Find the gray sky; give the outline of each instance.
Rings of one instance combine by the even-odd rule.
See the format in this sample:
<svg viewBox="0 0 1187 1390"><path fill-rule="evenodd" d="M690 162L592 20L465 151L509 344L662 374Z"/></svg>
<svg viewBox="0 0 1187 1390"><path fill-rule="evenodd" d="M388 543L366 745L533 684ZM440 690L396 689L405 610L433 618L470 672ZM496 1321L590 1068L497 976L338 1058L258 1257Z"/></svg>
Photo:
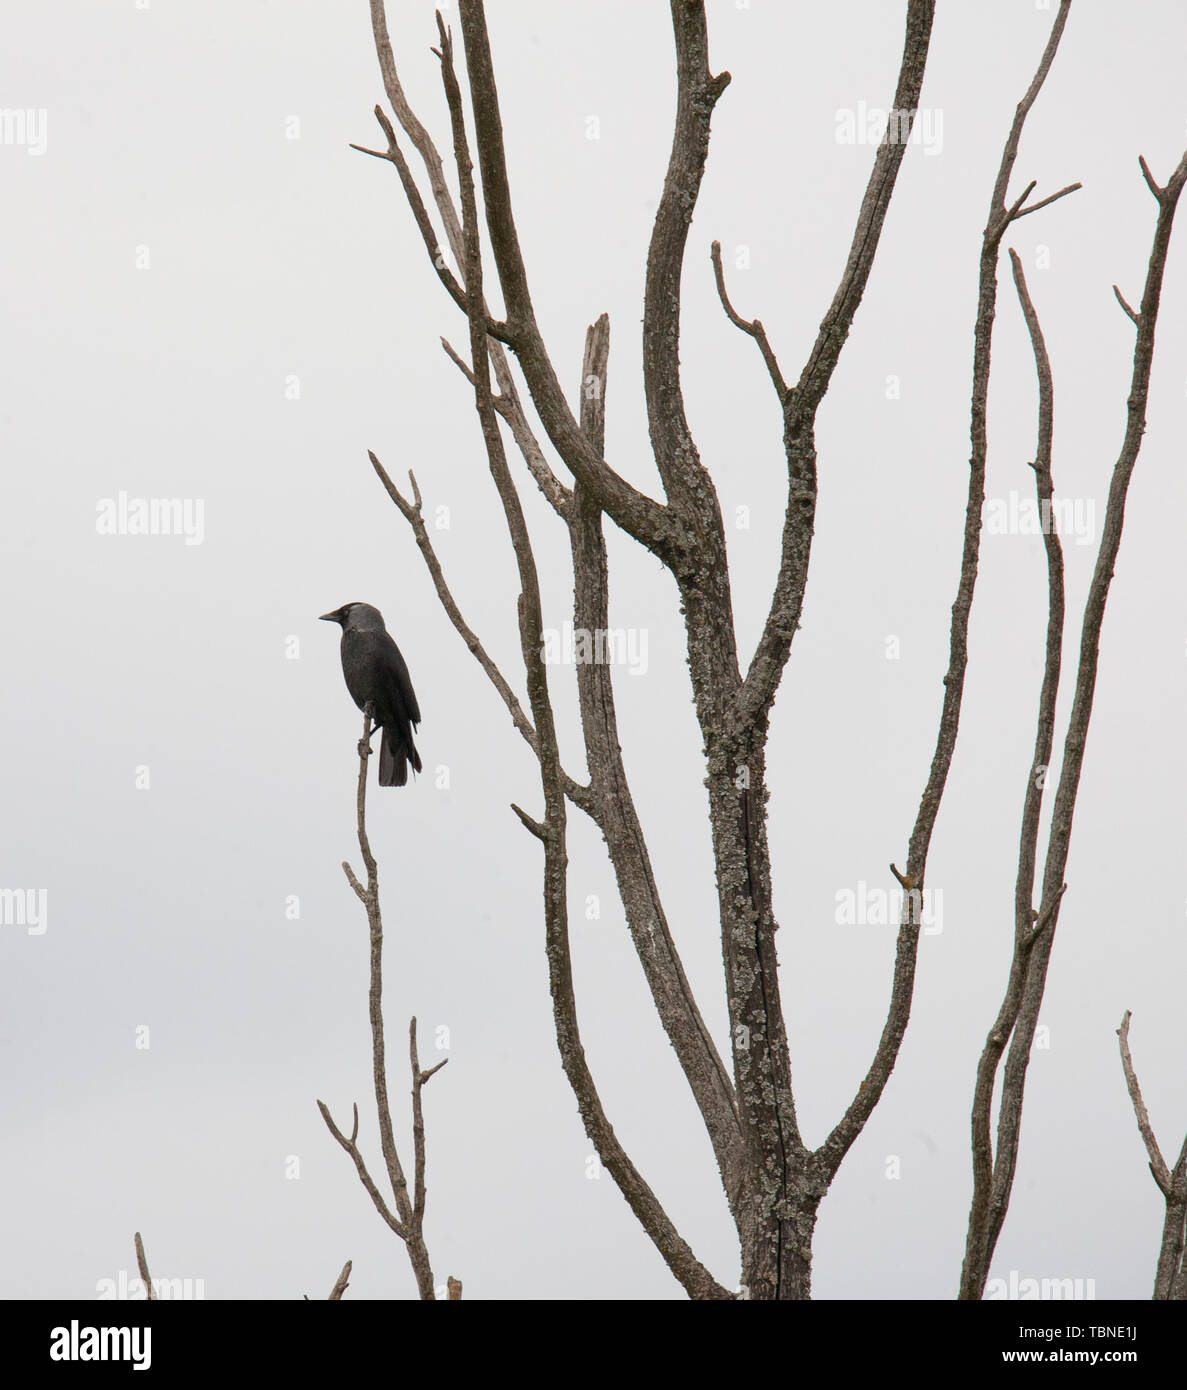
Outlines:
<svg viewBox="0 0 1187 1390"><path fill-rule="evenodd" d="M408 661L424 713L422 778L370 801L387 921L387 1019L397 1123L408 1144L403 1033L416 1012L425 1064L451 1057L427 1092L430 1245L436 1273L485 1298L681 1296L609 1178L586 1176L591 1147L558 1064L543 951L538 848L507 807L539 810L538 774L502 706L441 612L409 532L366 464L373 447L399 482L414 466L428 507L450 509L434 540L465 615L520 688L514 574L467 388L437 342L466 332L428 265L392 170L347 148L380 140L370 109L383 96L364 3L5 4L0 107L35 113L0 144L8 213L0 224L5 692L2 887L45 890L46 931L0 927L5 1102L0 1154L4 1297L86 1296L133 1266L132 1231L143 1231L154 1275L203 1280L206 1298L324 1296L349 1257L355 1297L412 1297L411 1271L316 1112L317 1096L345 1123L355 1098L378 1174L366 1013L366 923L338 865L352 858L358 715L341 682L336 631L316 615L355 598L381 607ZM770 813L784 993L804 1138L819 1144L864 1075L884 1020L895 929L838 921L838 893L885 892L904 853L934 741L967 482L969 380L979 238L1006 129L1045 43L1053 12L1028 0L940 5L924 91L927 139L908 150L867 294L819 420L821 500L804 618L773 718ZM1133 1008L1132 1045L1163 1151L1177 1153L1187 1116L1179 1024L1184 967L1187 597L1181 570L1187 358L1187 230L1171 243L1145 443L1130 493L1043 1025L1028 1084L1020 1169L993 1276L1094 1279L1097 1297L1148 1297L1163 1210L1128 1108L1113 1031ZM757 353L717 306L707 247L720 238L737 309L763 318L787 375L796 376L839 277L874 148L840 141L845 116L891 103L905 5L710 1L711 63L730 70L685 265L684 370L690 418L727 517L741 648L749 658L774 578L785 477L777 406ZM816 1296L938 1298L956 1293L971 1181L967 1136L973 1069L1008 971L1016 839L1041 669L1046 580L1041 538L1013 530L984 536L961 738L928 864L943 929L923 938L913 1019L891 1084L820 1212ZM1085 189L1011 229L1047 336L1056 378L1055 489L1096 522L1087 546L1065 536L1069 594L1060 748L1086 591L1125 414L1133 334L1109 287L1139 299L1155 214L1136 156L1165 180L1187 143L1182 77L1187 15L1173 0L1077 0L1051 77L1029 120L1012 188ZM494 0L489 7L518 223L553 361L575 391L586 323L611 313L607 457L630 481L658 495L641 398L639 326L647 238L670 144L674 80L667 5ZM585 1045L613 1125L700 1259L733 1286L738 1256L710 1150L632 953L600 841L573 811L570 878L575 971ZM647 639L646 672L616 671L623 744L673 930L703 1010L724 1050L725 1014L699 751L672 583L651 556L612 534L612 622ZM1032 496L1034 367L1004 259L990 408L989 497ZM409 98L446 148L431 4L396 3L388 17ZM97 533L98 507L120 495L202 503L202 537ZM529 483L523 488L553 627L572 617L567 543ZM583 773L571 666L552 670L568 768Z"/></svg>

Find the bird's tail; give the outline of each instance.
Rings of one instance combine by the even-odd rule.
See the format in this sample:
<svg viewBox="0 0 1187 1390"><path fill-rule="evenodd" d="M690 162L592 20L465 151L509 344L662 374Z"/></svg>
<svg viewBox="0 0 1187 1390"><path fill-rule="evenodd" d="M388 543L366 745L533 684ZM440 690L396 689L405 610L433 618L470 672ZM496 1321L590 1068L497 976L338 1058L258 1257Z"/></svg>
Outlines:
<svg viewBox="0 0 1187 1390"><path fill-rule="evenodd" d="M407 783L409 761L418 774L422 769L421 760L409 734L403 737L385 727L382 736L379 765L379 786L403 786Z"/></svg>

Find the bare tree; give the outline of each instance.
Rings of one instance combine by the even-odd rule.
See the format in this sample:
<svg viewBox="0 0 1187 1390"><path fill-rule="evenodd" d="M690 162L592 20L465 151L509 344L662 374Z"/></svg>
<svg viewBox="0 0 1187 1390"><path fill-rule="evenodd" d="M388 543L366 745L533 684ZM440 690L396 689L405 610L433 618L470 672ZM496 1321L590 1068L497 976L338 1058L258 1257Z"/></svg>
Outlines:
<svg viewBox="0 0 1187 1390"><path fill-rule="evenodd" d="M415 476L405 497L373 453L372 466L412 531L447 616L488 677L539 763L542 816L512 808L542 848L545 940L560 1058L592 1142L649 1238L689 1296L736 1297L702 1265L614 1134L583 1051L574 997L566 902L568 804L590 817L605 839L629 929L654 1003L710 1139L741 1251L742 1296L767 1300L809 1297L813 1235L819 1203L884 1092L910 1019L927 857L958 734L985 488L986 410L998 253L1010 223L1076 189L1076 183L1030 204L1033 182L1011 201L1008 193L1022 128L1055 56L1071 0L1063 0L1034 80L1017 109L995 183L981 253L973 374L970 479L937 743L901 871L890 866L904 892L889 1007L876 1052L848 1107L819 1147L811 1148L799 1131L776 963L766 761L770 715L799 623L806 588L817 499L816 419L867 284L920 97L935 0L910 0L890 123L874 158L843 273L800 374L789 384L762 321L745 319L731 303L716 242L710 258L723 310L731 324L754 339L781 407L788 485L778 571L758 645L745 665L739 655L721 505L686 420L680 368L681 284L689 230L707 160L712 114L731 78L711 70L703 0L670 0L678 84L672 148L648 250L643 319L643 379L651 448L663 489L662 502L635 488L604 457L609 321L604 313L588 330L575 410L541 334L516 226L483 0L458 0L468 103L456 68L453 37L438 14L438 59L451 122L456 201L435 143L406 100L380 0L370 0L373 35L393 120L376 106L385 148L361 150L394 166L435 273L467 322L467 352L443 345L471 387L488 463L519 572L517 614L528 708L463 617L435 554ZM570 535L575 631L604 632L610 600L604 517L660 559L675 581L683 617L693 698L702 739L731 1047L728 1066L708 1031L676 951L621 752L610 667L595 660L577 662L576 677L587 772L583 782L562 766L543 642L540 577L504 437L505 426L531 478ZM1050 949L1095 669L1096 621L1085 709L1078 699L1079 752L1065 761L1039 924ZM1137 326L1147 379L1158 291L1148 284ZM1160 197L1158 284L1175 204L1178 171ZM427 203L400 143L408 139L423 165L430 193ZM1100 563L1119 539L1122 484L1115 519L1112 499ZM1127 483L1140 434L1141 403L1129 413L1137 434L1119 466ZM485 289L489 261L504 309L498 318ZM1040 492L1051 484L1049 451L1035 463ZM535 413L532 420L506 353L511 349ZM1029 959L1039 961L1043 943L1031 941Z"/></svg>

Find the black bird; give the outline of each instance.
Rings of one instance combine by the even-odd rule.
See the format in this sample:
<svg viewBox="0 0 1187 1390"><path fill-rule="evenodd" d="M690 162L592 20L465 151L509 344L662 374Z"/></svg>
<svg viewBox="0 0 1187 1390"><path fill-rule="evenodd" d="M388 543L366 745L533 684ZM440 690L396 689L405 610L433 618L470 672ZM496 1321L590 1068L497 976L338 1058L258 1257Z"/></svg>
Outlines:
<svg viewBox="0 0 1187 1390"><path fill-rule="evenodd" d="M421 759L412 741L412 729L420 723L421 715L405 661L396 644L386 630L381 613L371 605L354 602L321 616L321 620L337 622L342 627L341 658L345 680L349 692L360 709L372 702L374 723L383 729L379 767L379 785L384 786L402 786L406 784L408 762L419 773L422 769Z"/></svg>

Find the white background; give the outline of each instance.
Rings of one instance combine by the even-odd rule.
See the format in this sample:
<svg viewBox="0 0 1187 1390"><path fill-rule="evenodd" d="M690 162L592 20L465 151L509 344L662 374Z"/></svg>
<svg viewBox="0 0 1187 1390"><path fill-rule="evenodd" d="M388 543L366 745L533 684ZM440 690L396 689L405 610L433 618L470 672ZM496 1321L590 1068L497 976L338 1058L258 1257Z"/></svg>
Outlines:
<svg viewBox="0 0 1187 1390"><path fill-rule="evenodd" d="M4 450L2 886L48 890L48 931L0 930L2 1295L94 1297L99 1281L133 1270L132 1231L143 1232L154 1276L203 1280L206 1298L321 1298L352 1257L352 1297L413 1297L409 1266L316 1113L319 1096L345 1125L355 1098L378 1177L366 1009L366 924L338 866L352 857L358 715L342 684L335 630L316 615L353 599L380 606L408 661L422 708L423 777L403 791L373 792L371 828L385 894L390 1081L407 1157L405 1021L418 1013L426 1066L446 1028L450 1063L426 1091L433 1268L479 1298L681 1297L608 1176L586 1176L591 1147L558 1064L543 951L538 848L507 807L541 804L533 759L439 607L408 529L369 470L367 447L450 516L434 537L459 603L519 689L514 570L466 387L437 340L465 345L465 324L431 272L392 169L347 149L383 141L370 110L383 95L364 3L5 4L0 106L47 112L45 154L2 145L0 432ZM934 745L967 482L969 389L978 250L1002 143L1054 18L1029 0L940 5L922 103L942 119L942 149L907 151L867 294L819 419L820 501L807 605L773 718L770 814L784 992L801 1126L819 1144L864 1076L885 1017L894 928L836 924L837 892L894 886ZM1187 612L1180 547L1187 494L1187 230L1171 243L1149 411L1110 608L1063 910L1027 1093L1019 1170L993 1276L1093 1279L1096 1296L1149 1297L1163 1212L1125 1096L1114 1032L1126 1007L1151 1117L1172 1163L1187 1121L1181 1029ZM785 480L778 408L754 344L725 322L713 290L708 243L720 238L738 311L760 316L793 380L837 285L874 149L836 142L837 110L891 104L904 4L709 3L712 67L729 69L685 270L684 370L689 415L728 521L740 644L749 659L774 577ZM814 1270L818 1297L952 1298L957 1288L970 1189L968 1121L974 1066L1006 981L1019 814L1032 745L1047 604L1041 538L984 536L964 718L927 877L943 895L943 931L922 941L914 1013L893 1080L820 1211ZM1079 1L1025 135L1011 191L1085 188L1011 228L1047 335L1056 378L1055 489L1097 506L1093 545L1069 545L1062 744L1085 593L1125 417L1133 333L1110 288L1138 302L1156 212L1136 156L1165 181L1187 142L1182 76L1187 14L1173 0ZM670 143L675 67L665 4L490 4L517 219L542 324L563 381L576 392L585 324L611 313L607 457L633 483L658 495L641 397L639 329L646 245ZM613 1125L698 1256L727 1285L738 1281L737 1250L708 1144L633 957L600 840L571 813L572 945L585 1046ZM647 675L616 675L624 749L675 937L719 1047L728 1044L699 751L673 585L654 559L612 533L612 624L647 632ZM1032 495L1034 370L1004 251L990 405L989 496ZM388 21L409 96L449 155L431 4L395 3ZM204 541L96 534L96 504L119 494L204 500ZM520 467L552 626L572 615L567 542ZM552 671L569 771L583 776L571 668Z"/></svg>

